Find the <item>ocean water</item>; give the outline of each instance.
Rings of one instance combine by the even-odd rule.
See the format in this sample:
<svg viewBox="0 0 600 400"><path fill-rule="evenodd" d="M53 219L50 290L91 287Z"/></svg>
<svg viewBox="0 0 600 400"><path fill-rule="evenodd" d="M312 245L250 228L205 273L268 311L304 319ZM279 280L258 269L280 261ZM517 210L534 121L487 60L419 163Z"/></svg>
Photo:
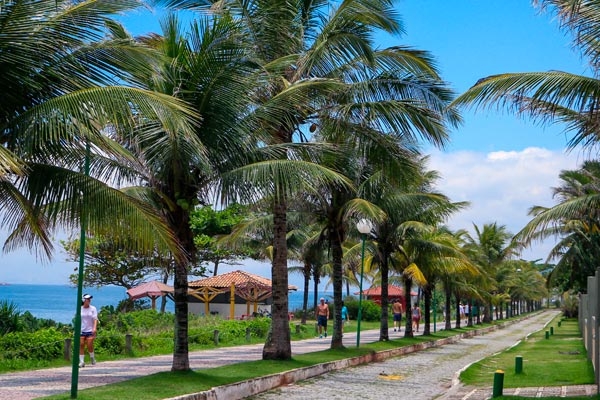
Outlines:
<svg viewBox="0 0 600 400"><path fill-rule="evenodd" d="M15 304L20 312L28 311L37 318L51 319L57 322L71 323L81 300L77 296L77 287L65 285L40 285L10 284L8 285L0 285L0 300L8 300ZM108 286L99 288L84 288L83 292L93 295L92 304L99 309L103 306L117 306L119 302L127 297L125 288L114 286ZM289 306L290 310L302 309L303 292L296 291L289 294ZM314 297L313 292L309 292L308 304L310 309ZM167 311L173 311L173 302L169 300L167 304ZM331 293L322 293L326 297L331 296Z"/></svg>

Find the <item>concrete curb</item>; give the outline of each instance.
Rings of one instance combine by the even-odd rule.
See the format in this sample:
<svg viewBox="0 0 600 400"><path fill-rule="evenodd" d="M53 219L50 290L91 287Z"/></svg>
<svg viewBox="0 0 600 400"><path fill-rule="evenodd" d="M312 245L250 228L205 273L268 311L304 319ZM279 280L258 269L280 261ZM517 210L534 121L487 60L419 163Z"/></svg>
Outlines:
<svg viewBox="0 0 600 400"><path fill-rule="evenodd" d="M324 363L251 379L227 385L218 386L205 391L173 397L165 400L239 400L285 385L304 380L333 371L384 360L430 348L437 347L456 342L462 339L477 336L503 328L517 321L507 321L497 325L465 332L446 338L429 341L409 346L375 352L351 358Z"/></svg>

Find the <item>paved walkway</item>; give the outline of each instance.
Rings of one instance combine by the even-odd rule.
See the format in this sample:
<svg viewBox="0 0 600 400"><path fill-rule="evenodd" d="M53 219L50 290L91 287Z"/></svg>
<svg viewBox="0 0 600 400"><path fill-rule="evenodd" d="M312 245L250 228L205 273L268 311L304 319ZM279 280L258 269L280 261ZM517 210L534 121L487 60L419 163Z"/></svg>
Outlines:
<svg viewBox="0 0 600 400"><path fill-rule="evenodd" d="M420 352L367 366L354 368L350 372L338 371L317 379L334 380L327 385L333 385L334 395L324 396L322 391L325 386L317 383L314 397L304 390L308 386L303 382L300 397L293 397L285 391L286 400L325 397L351 399L355 398L376 399L388 397L379 390L395 380L386 378L397 374L407 376L406 365L413 366L422 365L422 373L414 373L416 381L412 384L415 393L423 392L423 397L410 393L411 400L424 399L432 399L446 394L448 400L462 399L477 400L489 397L484 395L482 389L464 388L452 381L457 371L473 361L452 361L457 357L452 352L466 353L469 347L482 348L491 350L489 343L501 343L504 349L531 332L541 329L545 323L551 319L554 314L544 313L504 329L479 337L462 340L458 343ZM71 385L71 367L56 368L4 374L0 374L0 400L27 400L59 393L69 393ZM82 389L126 380L159 372L171 370L172 355L102 362L80 369L78 388ZM204 369L249 360L259 360L262 356L263 345L259 344L200 351L190 353L190 365L192 369ZM347 382L361 382L362 388L368 388L367 382L357 379L357 369L362 377L364 368L373 368L375 375L370 381L377 383L373 387L373 397L365 396L364 389L359 396L352 396L348 391L344 394L338 374L349 374ZM299 354L329 349L330 339L315 339L292 342L292 353ZM377 341L379 337L379 330L361 331L361 344ZM446 377L439 381L431 380L433 367L445 366ZM347 332L344 337L344 343L349 347L356 345L356 332ZM284 388L279 392L269 392L264 398L280 398L283 391L299 387L297 384ZM442 385L435 395L429 397L427 387ZM400 359L398 369L386 364ZM442 358L432 361L428 358L433 354L440 354ZM571 395L576 387L566 387L567 394ZM390 332L390 336L402 337L404 333ZM393 398L397 398L399 389L396 385ZM409 381L404 379L396 382L403 385ZM586 386L582 390L590 392L590 387ZM546 395L549 389L541 392Z"/></svg>
<svg viewBox="0 0 600 400"><path fill-rule="evenodd" d="M531 333L541 329L556 316L556 312L544 312L502 329L442 346L436 347L380 362L333 372L311 379L275 389L251 398L257 400L271 400L284 398L288 400L301 400L309 398L347 399L369 399L376 400L390 398L421 400L441 399L448 400L482 400L492 398L492 387L479 388L462 386L458 380L458 375L462 369L479 360L511 346ZM533 397L589 395L596 393L596 385L573 386L509 389L504 389L503 395L516 394Z"/></svg>

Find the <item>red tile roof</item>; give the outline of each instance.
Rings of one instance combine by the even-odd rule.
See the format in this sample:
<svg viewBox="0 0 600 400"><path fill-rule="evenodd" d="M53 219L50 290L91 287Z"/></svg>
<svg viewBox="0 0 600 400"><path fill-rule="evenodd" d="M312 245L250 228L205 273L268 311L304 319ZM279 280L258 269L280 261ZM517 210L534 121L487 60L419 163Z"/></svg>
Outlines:
<svg viewBox="0 0 600 400"><path fill-rule="evenodd" d="M272 284L271 280L260 276L243 271L238 270L232 272L223 274L190 282L187 284L191 288L207 287L222 288L229 288L233 283L236 287L253 286L259 286L271 288ZM289 285L289 290L297 290L297 287L293 285Z"/></svg>

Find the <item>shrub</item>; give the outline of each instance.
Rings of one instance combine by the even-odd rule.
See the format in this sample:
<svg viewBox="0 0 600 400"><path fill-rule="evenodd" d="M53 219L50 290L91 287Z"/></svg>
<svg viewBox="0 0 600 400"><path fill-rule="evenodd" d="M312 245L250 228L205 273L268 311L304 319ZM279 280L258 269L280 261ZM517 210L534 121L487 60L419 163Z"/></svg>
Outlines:
<svg viewBox="0 0 600 400"><path fill-rule="evenodd" d="M381 306L376 303L372 301L362 299L362 313L361 320L366 321L376 321L380 320L381 316ZM352 297L347 297L344 301L344 303L348 309L349 314L351 319L356 320L358 315L359 301Z"/></svg>
<svg viewBox="0 0 600 400"><path fill-rule="evenodd" d="M6 300L0 300L0 335L6 334L10 332L17 332L23 330L22 322L20 319L20 312L16 304L10 301Z"/></svg>
<svg viewBox="0 0 600 400"><path fill-rule="evenodd" d="M49 328L31 332L12 332L0 337L0 349L5 359L23 359L50 360L58 358L63 354L65 334L59 331L55 328Z"/></svg>

